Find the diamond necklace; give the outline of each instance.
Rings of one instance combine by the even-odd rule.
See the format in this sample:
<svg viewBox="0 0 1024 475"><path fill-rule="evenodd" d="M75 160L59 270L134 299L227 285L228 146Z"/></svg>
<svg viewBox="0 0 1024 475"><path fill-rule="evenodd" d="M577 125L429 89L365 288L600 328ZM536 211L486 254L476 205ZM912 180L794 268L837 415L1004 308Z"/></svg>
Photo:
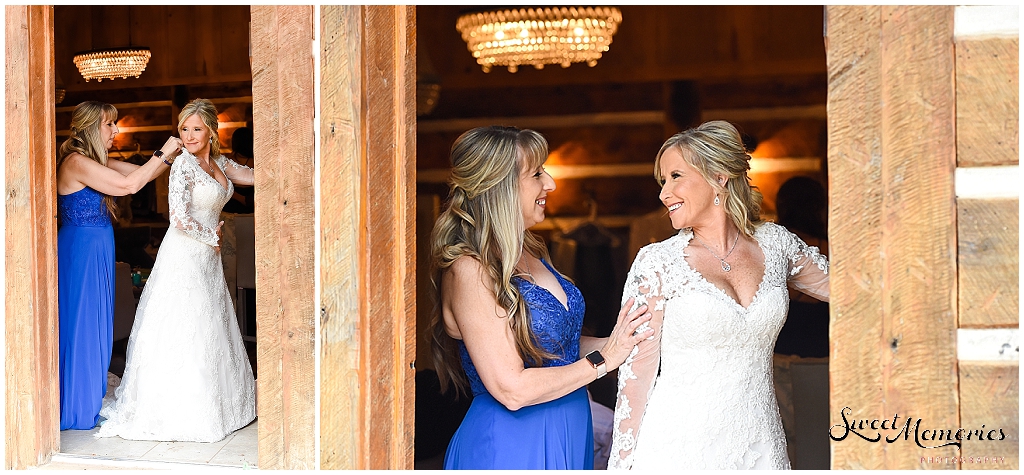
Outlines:
<svg viewBox="0 0 1024 475"><path fill-rule="evenodd" d="M694 232L693 234L698 240L705 249L712 253L712 255L720 261L722 268L724 272L729 272L731 269L731 265L724 259L727 259L735 249L738 242L739 234L741 233L737 233L731 248L725 256L724 258L717 255L711 248L707 246L705 242Z"/></svg>

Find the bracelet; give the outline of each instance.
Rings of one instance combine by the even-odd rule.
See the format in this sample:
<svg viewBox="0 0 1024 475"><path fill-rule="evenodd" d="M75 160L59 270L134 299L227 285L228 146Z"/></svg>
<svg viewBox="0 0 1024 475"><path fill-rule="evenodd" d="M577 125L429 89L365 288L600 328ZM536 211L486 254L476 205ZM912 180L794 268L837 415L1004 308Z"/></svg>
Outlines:
<svg viewBox="0 0 1024 475"><path fill-rule="evenodd" d="M172 166L172 162L167 161L167 159L162 157L164 157L165 153L161 150L156 150L152 155L158 158L161 158L163 162L164 163L169 166Z"/></svg>

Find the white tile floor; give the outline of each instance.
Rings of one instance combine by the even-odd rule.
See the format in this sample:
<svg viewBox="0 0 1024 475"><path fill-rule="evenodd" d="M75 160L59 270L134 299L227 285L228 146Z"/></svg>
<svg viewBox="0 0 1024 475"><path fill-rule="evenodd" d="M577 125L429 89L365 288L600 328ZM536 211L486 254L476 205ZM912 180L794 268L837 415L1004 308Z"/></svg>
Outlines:
<svg viewBox="0 0 1024 475"><path fill-rule="evenodd" d="M199 464L209 467L255 468L257 461L257 424L255 421L216 443L136 441L125 440L118 437L104 438L93 437L98 428L89 431L67 430L61 432L61 454L72 456L58 459L54 462L81 462L83 457L120 462L154 462Z"/></svg>

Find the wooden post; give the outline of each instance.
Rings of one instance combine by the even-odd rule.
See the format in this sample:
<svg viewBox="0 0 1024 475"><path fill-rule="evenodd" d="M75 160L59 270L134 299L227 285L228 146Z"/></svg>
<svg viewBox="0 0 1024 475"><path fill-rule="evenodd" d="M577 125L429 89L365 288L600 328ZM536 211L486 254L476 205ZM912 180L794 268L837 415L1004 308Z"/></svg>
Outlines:
<svg viewBox="0 0 1024 475"><path fill-rule="evenodd" d="M850 407L847 419L896 420L901 429L908 419L921 420L921 429L959 428L956 346L956 242L954 180L956 147L952 6L827 6L826 11L826 43L829 77L828 111L831 244L832 252L830 354L831 420L834 436L843 435L841 409ZM843 441L832 441L832 468L897 469L933 467L921 458L959 456L954 447L927 449L917 446L911 424L909 441L901 435L890 444L884 437L895 438L899 429L882 431L882 441L870 442L851 434ZM868 429L868 437L879 431Z"/></svg>
<svg viewBox="0 0 1024 475"><path fill-rule="evenodd" d="M321 469L409 469L413 468L415 315L415 9L410 6L322 6L321 95L321 250Z"/></svg>
<svg viewBox="0 0 1024 475"><path fill-rule="evenodd" d="M315 121L313 64L312 60L313 12L311 6L253 6L251 20L255 170L255 211L256 241L258 384L258 464L261 469L316 469L315 437L315 284L314 157Z"/></svg>
<svg viewBox="0 0 1024 475"><path fill-rule="evenodd" d="M5 382L6 386L5 429L5 469L22 469L46 463L59 446L59 418L57 276L55 164L53 6L7 6L5 11L5 88L6 92L5 117L6 126L5 149L6 210L5 229L6 249L5 290Z"/></svg>

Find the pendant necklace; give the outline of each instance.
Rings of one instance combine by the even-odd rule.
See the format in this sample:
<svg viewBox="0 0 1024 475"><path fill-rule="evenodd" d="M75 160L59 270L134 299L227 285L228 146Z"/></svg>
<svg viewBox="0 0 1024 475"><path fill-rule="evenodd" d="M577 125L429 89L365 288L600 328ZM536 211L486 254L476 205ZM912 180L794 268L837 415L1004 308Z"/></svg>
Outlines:
<svg viewBox="0 0 1024 475"><path fill-rule="evenodd" d="M523 262L526 266L526 275L528 275L532 284L536 285L536 281L533 275L532 274L528 260L524 255L523 260Z"/></svg>
<svg viewBox="0 0 1024 475"><path fill-rule="evenodd" d="M705 242L694 232L693 234L698 240L701 244L706 249L717 259L720 261L723 272L729 272L731 269L731 265L724 259L727 259L735 249L738 242L739 234L741 233L737 233L731 248L725 256L724 258L717 255L711 248L707 246Z"/></svg>

